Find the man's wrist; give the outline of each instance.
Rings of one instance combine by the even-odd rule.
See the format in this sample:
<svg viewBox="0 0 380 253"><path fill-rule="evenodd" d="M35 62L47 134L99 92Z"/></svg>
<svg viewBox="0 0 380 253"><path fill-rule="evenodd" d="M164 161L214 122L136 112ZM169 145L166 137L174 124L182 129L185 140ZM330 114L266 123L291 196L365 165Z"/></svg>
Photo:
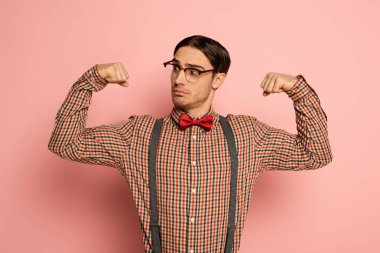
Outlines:
<svg viewBox="0 0 380 253"><path fill-rule="evenodd" d="M94 90L92 91L98 91L102 89L106 86L108 82L99 75L98 68L98 64L96 64L90 68L85 72L83 76L87 81L93 88Z"/></svg>
<svg viewBox="0 0 380 253"><path fill-rule="evenodd" d="M291 89L285 92L291 99L295 101L299 99L308 94L311 90L305 79L302 75L297 75L297 79L298 79Z"/></svg>
<svg viewBox="0 0 380 253"><path fill-rule="evenodd" d="M96 81L102 83L102 84L106 84L109 82L101 76L99 70L99 66L100 65L96 64L94 66L94 76Z"/></svg>

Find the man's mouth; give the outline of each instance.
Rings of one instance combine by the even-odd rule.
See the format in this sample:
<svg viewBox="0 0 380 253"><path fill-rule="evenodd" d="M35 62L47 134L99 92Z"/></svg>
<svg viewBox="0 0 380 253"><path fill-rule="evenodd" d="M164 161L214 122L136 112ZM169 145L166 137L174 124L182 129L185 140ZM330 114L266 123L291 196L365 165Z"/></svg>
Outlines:
<svg viewBox="0 0 380 253"><path fill-rule="evenodd" d="M188 94L188 93L183 90L179 89L174 89L173 91L173 95L174 94L177 96L184 96Z"/></svg>

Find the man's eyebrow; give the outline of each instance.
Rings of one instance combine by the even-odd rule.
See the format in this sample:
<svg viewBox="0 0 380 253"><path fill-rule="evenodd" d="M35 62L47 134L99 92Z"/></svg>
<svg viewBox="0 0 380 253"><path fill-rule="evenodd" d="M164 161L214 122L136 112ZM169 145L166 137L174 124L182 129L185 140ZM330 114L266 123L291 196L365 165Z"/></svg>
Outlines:
<svg viewBox="0 0 380 253"><path fill-rule="evenodd" d="M185 65L187 65L191 67L197 68L201 68L200 69L204 70L204 67L198 65L186 63ZM175 58L173 58L172 61L178 63L180 63L180 61Z"/></svg>

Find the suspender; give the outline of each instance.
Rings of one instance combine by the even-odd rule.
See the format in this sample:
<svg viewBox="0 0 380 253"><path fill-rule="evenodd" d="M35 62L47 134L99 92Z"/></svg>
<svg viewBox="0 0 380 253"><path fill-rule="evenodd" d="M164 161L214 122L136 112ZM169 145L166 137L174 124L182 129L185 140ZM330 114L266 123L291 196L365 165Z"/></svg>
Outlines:
<svg viewBox="0 0 380 253"><path fill-rule="evenodd" d="M153 250L154 253L162 253L160 229L158 225L157 195L156 180L156 153L163 122L163 118L156 120L150 139L148 168L149 176L150 200L150 227L152 236ZM232 130L225 117L219 115L220 122L223 130L224 135L227 140L230 155L231 167L230 194L228 224L225 248L225 253L231 253L233 248L235 231L236 227L235 222L236 202L237 188L237 174L238 162L235 142Z"/></svg>

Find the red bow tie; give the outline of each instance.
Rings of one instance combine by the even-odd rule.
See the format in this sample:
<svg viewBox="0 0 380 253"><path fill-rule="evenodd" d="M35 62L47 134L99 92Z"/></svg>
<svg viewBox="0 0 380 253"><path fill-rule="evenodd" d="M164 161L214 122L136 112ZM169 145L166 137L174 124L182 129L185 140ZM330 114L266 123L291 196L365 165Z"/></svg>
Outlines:
<svg viewBox="0 0 380 253"><path fill-rule="evenodd" d="M184 113L182 113L180 117L180 129L183 130L192 125L198 125L205 129L206 131L210 131L212 126L213 118L214 117L210 114L199 119L192 119L191 117Z"/></svg>

